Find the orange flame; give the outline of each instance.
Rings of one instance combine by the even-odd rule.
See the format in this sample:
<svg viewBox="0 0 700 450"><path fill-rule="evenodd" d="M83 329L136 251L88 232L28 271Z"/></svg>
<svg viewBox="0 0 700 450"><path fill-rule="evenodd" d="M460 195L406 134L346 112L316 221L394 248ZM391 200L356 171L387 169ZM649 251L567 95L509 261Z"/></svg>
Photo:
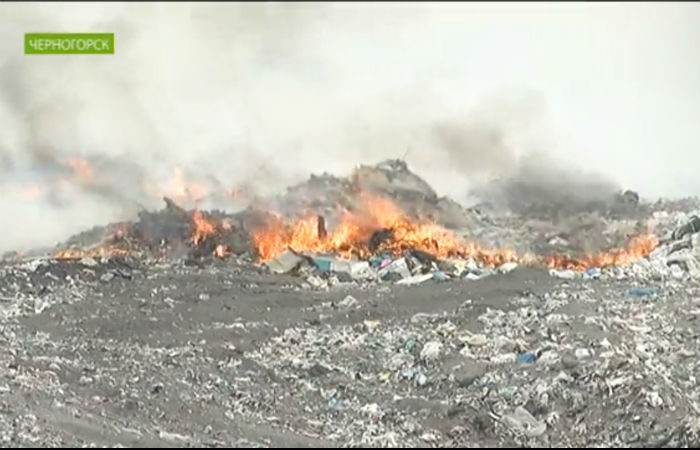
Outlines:
<svg viewBox="0 0 700 450"><path fill-rule="evenodd" d="M222 259L228 255L231 254L231 249L227 246L219 244L216 248L214 252L214 256L215 256Z"/></svg>
<svg viewBox="0 0 700 450"><path fill-rule="evenodd" d="M71 157L66 160L66 164L71 167L74 177L79 181L84 184L91 184L94 180L94 172L92 167L89 162L85 159L80 157Z"/></svg>
<svg viewBox="0 0 700 450"><path fill-rule="evenodd" d="M261 261L268 261L289 248L296 251L319 253L334 252L345 258L356 256L367 259L372 252L368 244L374 232L385 229L389 235L373 252L387 251L397 256L407 250L421 250L441 259L457 257L467 259L472 258L487 266L494 267L507 262L517 262L530 265L543 264L551 268L569 268L581 270L592 267L604 267L617 264L628 264L646 256L658 246L658 240L651 232L633 239L627 249L574 258L558 255L548 256L542 259L530 254L520 255L509 249L486 249L473 242L465 242L440 225L410 219L392 202L386 198L362 195L360 213L345 212L340 223L332 233L322 235L319 231L319 224L317 216L309 216L287 225L278 215L270 218L264 227L253 232L253 242Z"/></svg>
<svg viewBox="0 0 700 450"><path fill-rule="evenodd" d="M548 268L560 268L581 271L594 267L602 268L617 265L627 265L647 256L657 248L659 244L659 239L653 234L647 233L633 238L625 249L614 249L610 251L586 255L576 258L569 257L561 255L553 255L545 257L545 262Z"/></svg>
<svg viewBox="0 0 700 450"><path fill-rule="evenodd" d="M204 185L197 181L187 178L181 168L177 167L173 170L172 176L165 182L154 186L148 183L144 187L148 194L155 198L159 198L166 196L170 198L178 205L182 207L187 207L202 200L208 195L208 191Z"/></svg>
<svg viewBox="0 0 700 450"><path fill-rule="evenodd" d="M266 226L253 232L253 242L262 261L271 259L288 248L298 251L306 251L319 253L334 252L346 257L354 255L365 258L371 255L369 242L373 234L378 230L388 230L389 237L379 244L375 251L385 251L395 254L399 254L408 249L425 251L439 258L455 257L478 258L487 264L492 265L515 260L516 254L510 250L488 251L475 244L465 244L451 232L435 224L412 220L408 217L391 201L381 197L361 195L359 213L345 212L340 223L333 232L323 236L319 234L319 222L316 216L306 217L291 225L286 225L280 217L274 217L269 220Z"/></svg>
<svg viewBox="0 0 700 450"><path fill-rule="evenodd" d="M54 259L75 259L87 257L94 257L92 258L102 257L106 258L118 256L126 256L132 253L128 246L128 242L123 240L130 234L129 223L118 223L109 226L107 229L108 238L104 242L87 249L71 248L60 250L53 254Z"/></svg>
<svg viewBox="0 0 700 450"><path fill-rule="evenodd" d="M77 259L86 257L101 258L106 258L118 256L126 256L130 254L130 250L114 245L109 245L105 246L100 246L89 249L82 249L72 248L66 249L56 252L52 257L56 259Z"/></svg>
<svg viewBox="0 0 700 450"><path fill-rule="evenodd" d="M199 210L195 210L192 216L193 220L194 228L192 235L191 240L194 245L198 245L199 244L210 235L214 234L215 230L214 224L208 221Z"/></svg>

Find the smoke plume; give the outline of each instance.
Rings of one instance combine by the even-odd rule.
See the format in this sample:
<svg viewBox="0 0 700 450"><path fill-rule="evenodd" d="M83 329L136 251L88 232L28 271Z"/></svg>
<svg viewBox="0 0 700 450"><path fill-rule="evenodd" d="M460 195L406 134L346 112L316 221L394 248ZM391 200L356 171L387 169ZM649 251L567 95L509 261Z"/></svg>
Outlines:
<svg viewBox="0 0 700 450"><path fill-rule="evenodd" d="M197 201L197 190L243 192L244 197L272 194L312 174L326 171L345 176L357 164L402 157L441 194L466 202L472 188L497 177L543 181L537 195L567 191L592 193L588 174L577 184L569 172L593 173L602 192L631 187L648 197L700 194L697 172L700 143L700 30L700 12L692 5L640 5L633 9L618 5L336 4L40 4L3 3L0 7L0 202L3 213L0 251L50 245L83 228L133 218L139 209L161 207L160 194L190 186L183 196ZM115 32L115 55L23 55L23 33L34 32ZM239 197L221 196L213 207L240 208Z"/></svg>

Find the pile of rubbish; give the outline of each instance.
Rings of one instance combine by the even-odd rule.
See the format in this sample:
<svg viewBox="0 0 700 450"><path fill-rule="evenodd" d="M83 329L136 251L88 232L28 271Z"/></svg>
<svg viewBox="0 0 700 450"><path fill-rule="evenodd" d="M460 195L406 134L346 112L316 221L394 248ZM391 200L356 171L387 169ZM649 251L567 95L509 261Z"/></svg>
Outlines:
<svg viewBox="0 0 700 450"><path fill-rule="evenodd" d="M405 162L390 159L375 166L359 166L347 179L324 174L292 187L283 195L261 200L238 212L186 210L165 196L165 208L156 212L141 211L137 221L113 224L76 235L50 252L52 257L62 259L133 257L137 258L183 260L200 264L216 259L235 259L240 262L264 266L274 273L293 273L304 276L313 287L335 282L384 281L410 285L433 280L441 282L453 279L479 279L492 274L510 272L519 265L539 266L550 269L552 275L563 279L637 276L662 277L697 277L700 271L698 236L700 221L692 212L698 202L683 203L683 211L668 212L660 202L653 205L641 202L637 193L628 190L611 198L609 204L597 210L589 208L569 217L543 218L542 211L526 212L500 209L487 203L467 208L450 199L438 196L427 182L409 170ZM639 213L647 214L644 221L639 218Z"/></svg>
<svg viewBox="0 0 700 450"><path fill-rule="evenodd" d="M52 249L44 249L23 253L12 252L4 255L6 259L46 254L61 259L74 259L84 257L112 257L129 255L142 258L167 258L176 259L218 257L243 257L260 260L259 249L255 247L252 237L256 231L282 220L296 220L308 217L319 218L319 233L332 229L341 215L363 209L362 199L368 194L383 198L408 217L419 217L449 229L476 228L483 224L478 214L468 211L452 200L438 196L426 182L408 170L402 161L388 161L373 167L359 167L350 177L340 178L325 174L320 176L312 175L308 181L289 188L285 194L265 199L256 199L244 210L232 214L221 210L207 211L183 208L175 198L163 197L166 206L158 211L141 211L136 221L116 223L97 227L78 234Z"/></svg>
<svg viewBox="0 0 700 450"><path fill-rule="evenodd" d="M513 211L486 203L466 208L437 194L399 160L357 169L351 177L315 176L284 194L235 213L186 209L169 197L161 211L143 211L136 220L87 230L50 251L0 262L0 336L6 349L0 387L11 415L0 415L0 437L13 445L72 446L130 445L135 439L156 446L281 446L589 447L699 447L700 370L700 204L697 199L644 203L635 193L624 192L610 201L624 207L587 207L572 214L548 217L546 209Z"/></svg>
<svg viewBox="0 0 700 450"><path fill-rule="evenodd" d="M289 273L306 276L310 285L318 286L356 281L385 281L403 285L413 285L429 281L442 282L452 279L476 280L493 274L510 272L520 265L511 260L493 268L475 259L454 259L440 260L425 252L417 250L408 251L405 255L398 257L388 254L371 256L368 261L356 260L298 252L289 249L265 264L274 273ZM700 216L691 216L683 224L672 230L656 249L647 256L625 265L611 265L607 267L590 267L583 271L579 270L551 268L548 272L553 276L564 279L607 279L644 278L657 280L672 277L677 279L700 278Z"/></svg>

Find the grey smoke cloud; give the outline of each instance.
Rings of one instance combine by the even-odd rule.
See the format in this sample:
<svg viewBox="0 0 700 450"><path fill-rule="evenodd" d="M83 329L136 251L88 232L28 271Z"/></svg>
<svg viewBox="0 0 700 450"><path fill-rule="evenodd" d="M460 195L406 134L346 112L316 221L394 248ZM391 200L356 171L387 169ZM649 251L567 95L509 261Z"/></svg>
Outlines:
<svg viewBox="0 0 700 450"><path fill-rule="evenodd" d="M161 203L142 186L166 183L177 166L190 175L226 186L242 185L261 194L274 193L316 171L346 174L356 165L402 156L441 193L464 201L468 190L485 179L516 174L532 154L547 154L540 172L551 173L549 166L584 168L615 186L636 189L646 196L700 195L697 168L700 164L700 60L700 10L694 5L628 5L340 4L34 4L4 3L0 6L0 185L0 208L12 212L12 221L3 216L0 251L53 243L92 225L133 217L140 207L159 207ZM115 31L115 56L28 56L21 53L24 32L45 31ZM66 187L59 203L41 200L27 201L20 189L45 178L58 159L80 156L94 164L99 185Z"/></svg>

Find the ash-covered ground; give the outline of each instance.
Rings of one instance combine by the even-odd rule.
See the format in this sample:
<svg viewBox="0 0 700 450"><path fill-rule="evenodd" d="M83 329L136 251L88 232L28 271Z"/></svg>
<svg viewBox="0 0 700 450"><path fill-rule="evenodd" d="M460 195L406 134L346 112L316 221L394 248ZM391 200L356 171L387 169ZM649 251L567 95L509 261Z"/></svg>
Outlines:
<svg viewBox="0 0 700 450"><path fill-rule="evenodd" d="M0 326L3 350L0 366L0 436L6 446L331 446L573 446L700 447L700 225L694 217L700 209L697 199L646 203L633 193L621 193L600 204L569 202L572 209L558 216L541 204L522 209L487 203L468 209L438 195L397 161L357 170L349 180L322 175L292 189L269 206L287 214L310 209L323 216L336 203L352 208L352 192L359 187L383 192L411 214L429 217L459 235L495 247L506 245L519 251L576 253L611 249L650 226L658 237L658 247L631 263L572 270L513 262L491 266L479 261L434 260L411 252L370 259L362 276L306 252L287 252L282 260L256 261L245 232L245 214L209 213L233 220L233 228L193 245L190 240L162 255L162 243L190 230L189 213L173 205L158 213L144 213L135 227L141 232L110 244L133 252L67 257L14 256L0 263ZM72 238L58 249L88 247L104 241L104 228ZM221 258L211 252L225 243L235 250Z"/></svg>

